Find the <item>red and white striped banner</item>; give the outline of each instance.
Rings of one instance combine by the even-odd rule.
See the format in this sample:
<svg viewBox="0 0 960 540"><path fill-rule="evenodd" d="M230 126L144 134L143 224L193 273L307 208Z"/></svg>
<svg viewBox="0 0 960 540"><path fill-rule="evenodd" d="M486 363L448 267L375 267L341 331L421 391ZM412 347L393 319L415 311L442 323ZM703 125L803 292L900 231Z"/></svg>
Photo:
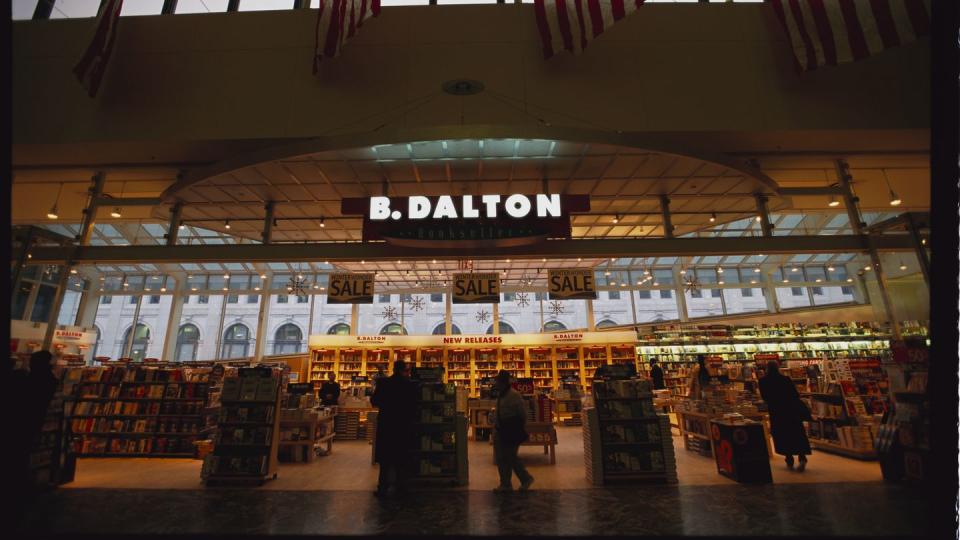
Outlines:
<svg viewBox="0 0 960 540"><path fill-rule="evenodd" d="M911 42L930 33L930 13L929 0L768 0L788 35L800 70L812 70L825 65L835 66L839 64L855 61L878 53L886 49Z"/></svg>
<svg viewBox="0 0 960 540"><path fill-rule="evenodd" d="M92 98L96 95L107 67L113 48L116 37L118 20L124 0L106 0L96 20L94 36L84 55L74 68L73 72Z"/></svg>
<svg viewBox="0 0 960 540"><path fill-rule="evenodd" d="M574 54L582 52L590 42L605 30L634 11L643 4L645 0L535 0L535 9L537 24L542 40L544 59L549 58L564 48Z"/></svg>
<svg viewBox="0 0 960 540"><path fill-rule="evenodd" d="M379 15L380 11L380 0L320 0L319 10L316 28L315 53L313 72L315 76L319 71L320 62L323 57L336 57L347 40L353 36L366 20Z"/></svg>

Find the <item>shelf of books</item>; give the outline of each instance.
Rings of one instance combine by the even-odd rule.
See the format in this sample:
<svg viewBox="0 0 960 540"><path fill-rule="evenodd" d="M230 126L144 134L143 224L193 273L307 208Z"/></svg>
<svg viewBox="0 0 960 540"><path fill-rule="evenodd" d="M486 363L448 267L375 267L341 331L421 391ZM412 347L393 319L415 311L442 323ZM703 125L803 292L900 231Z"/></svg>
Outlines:
<svg viewBox="0 0 960 540"><path fill-rule="evenodd" d="M596 381L593 391L595 406L584 410L583 435L587 478L594 485L624 482L677 482L676 463L668 416L655 413L652 401L652 395L649 381L637 379L606 379Z"/></svg>
<svg viewBox="0 0 960 540"><path fill-rule="evenodd" d="M444 383L440 380L440 372L437 370L431 373L421 372L426 378L419 382L417 407L418 415L416 425L415 445L412 449L414 468L413 473L414 479L422 481L446 481L456 485L467 485L466 432L466 417L456 411L456 386L451 383Z"/></svg>
<svg viewBox="0 0 960 540"><path fill-rule="evenodd" d="M319 390L319 387L328 380L329 373L336 373L337 351L336 349L329 348L327 349L316 349L311 352L310 358L311 362L310 364L309 381L313 383L315 389Z"/></svg>
<svg viewBox="0 0 960 540"><path fill-rule="evenodd" d="M75 465L75 460L69 458L66 445L69 438L65 430L64 414L65 398L62 386L57 390L49 403L38 438L34 441L30 453L29 469L36 487L40 489L47 489L71 481L74 475Z"/></svg>
<svg viewBox="0 0 960 540"><path fill-rule="evenodd" d="M922 341L909 339L892 345L892 356L884 360L884 369L888 376L892 398L891 407L886 414L875 445L879 453L881 469L885 480L894 481L923 482L931 477L930 465L931 405L927 391L928 382L929 350Z"/></svg>
<svg viewBox="0 0 960 540"><path fill-rule="evenodd" d="M261 366L250 368L239 368L237 376L224 378L220 399L221 406L217 420L217 431L213 453L205 456L201 476L208 486L239 484L261 484L265 481L276 477L279 442L279 428L281 389L281 370Z"/></svg>
<svg viewBox="0 0 960 540"><path fill-rule="evenodd" d="M71 449L78 457L193 457L194 443L203 427L202 413L207 399L209 369L173 368L161 368L137 366L112 367L81 368L80 379L71 383L74 399L67 404L66 412L72 439Z"/></svg>
<svg viewBox="0 0 960 540"><path fill-rule="evenodd" d="M593 372L602 365L637 362L635 333L631 331L612 332L571 332L544 334L512 334L497 336L438 335L422 336L342 336L316 335L310 337L311 357L311 381L333 370L342 385L349 387L354 377L373 377L379 365L389 374L389 360L398 357L414 362L420 367L444 367L443 380L467 389L471 397L478 397L482 380L492 377L503 368L517 377L532 378L537 391L547 393L559 388L561 380L575 379L584 389L589 390Z"/></svg>

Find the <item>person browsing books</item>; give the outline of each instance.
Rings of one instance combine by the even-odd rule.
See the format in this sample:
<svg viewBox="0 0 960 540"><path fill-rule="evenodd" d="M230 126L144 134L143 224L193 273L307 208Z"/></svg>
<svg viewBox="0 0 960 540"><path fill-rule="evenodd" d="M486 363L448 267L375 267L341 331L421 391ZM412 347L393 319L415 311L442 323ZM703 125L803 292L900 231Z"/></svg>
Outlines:
<svg viewBox="0 0 960 540"><path fill-rule="evenodd" d="M494 382L494 390L497 396L494 439L494 452L500 480L498 487L493 490L499 492L512 491L512 474L515 473L520 481L520 491L527 491L535 479L526 469L518 457L519 445L529 437L525 430L527 413L523 398L510 384L511 374L502 369L497 375Z"/></svg>
<svg viewBox="0 0 960 540"><path fill-rule="evenodd" d="M370 403L379 409L376 428L375 459L380 465L378 485L375 495L380 496L386 495L392 486L397 494L405 494L407 481L412 468L412 456L411 452L417 409L417 385L409 379L410 367L404 360L396 360L393 365L393 376L379 379Z"/></svg>
<svg viewBox="0 0 960 540"><path fill-rule="evenodd" d="M789 469L793 469L794 463L793 455L797 455L799 459L799 472L805 469L807 461L806 456L812 453L802 422L812 420L810 411L800 398L799 394L791 379L780 373L778 363L772 360L767 363L766 374L759 380L759 390L762 398L767 404L770 417L771 432L776 453L786 456L785 461Z"/></svg>
<svg viewBox="0 0 960 540"><path fill-rule="evenodd" d="M692 399L702 399L702 392L710 383L710 374L705 362L705 356L701 354L697 356L697 365L691 373L689 383L689 391L688 396Z"/></svg>
<svg viewBox="0 0 960 540"><path fill-rule="evenodd" d="M665 389L664 374L663 369L659 366L656 358L652 357L650 360L651 372L651 376L653 387L655 390Z"/></svg>
<svg viewBox="0 0 960 540"><path fill-rule="evenodd" d="M326 381L322 384L319 392L322 404L325 406L337 406L342 387L336 381L336 374L332 371L328 373L328 381Z"/></svg>

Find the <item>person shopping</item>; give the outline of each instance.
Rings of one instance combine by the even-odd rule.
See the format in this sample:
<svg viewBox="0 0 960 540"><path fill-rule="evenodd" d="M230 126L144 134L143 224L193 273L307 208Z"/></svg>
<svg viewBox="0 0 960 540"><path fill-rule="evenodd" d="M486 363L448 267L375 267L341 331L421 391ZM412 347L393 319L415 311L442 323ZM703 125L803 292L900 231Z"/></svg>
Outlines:
<svg viewBox="0 0 960 540"><path fill-rule="evenodd" d="M393 376L379 380L370 403L380 410L377 417L375 459L380 467L378 485L375 495L384 497L392 486L397 494L405 494L407 487L407 479L412 467L411 447L416 417L417 387L409 378L410 367L402 360L396 360L393 365Z"/></svg>
<svg viewBox="0 0 960 540"><path fill-rule="evenodd" d="M526 431L526 409L521 395L510 386L511 374L502 369L495 378L494 388L497 393L494 440L494 452L500 480L498 487L494 489L495 493L512 491L512 474L515 473L520 481L520 491L527 491L535 480L518 458L519 445L529 437Z"/></svg>
<svg viewBox="0 0 960 540"><path fill-rule="evenodd" d="M653 388L657 390L665 389L664 373L662 368L658 364L656 357L651 357L650 362L651 369L650 369Z"/></svg>
<svg viewBox="0 0 960 540"><path fill-rule="evenodd" d="M328 381L325 381L321 386L319 393L323 406L337 406L342 387L336 381L336 374L332 371L328 373Z"/></svg>
<svg viewBox="0 0 960 540"><path fill-rule="evenodd" d="M771 431L776 453L784 456L788 469L794 469L794 455L798 456L799 462L798 471L803 472L807 463L806 456L812 453L802 422L812 420L810 411L800 398L799 394L791 379L781 374L777 362L772 360L767 363L766 374L759 381L760 395L767 404L770 417Z"/></svg>
<svg viewBox="0 0 960 540"><path fill-rule="evenodd" d="M689 383L689 391L688 396L692 399L701 399L703 390L710 384L710 376L709 371L705 363L705 356L701 354L697 356L697 365L691 373Z"/></svg>

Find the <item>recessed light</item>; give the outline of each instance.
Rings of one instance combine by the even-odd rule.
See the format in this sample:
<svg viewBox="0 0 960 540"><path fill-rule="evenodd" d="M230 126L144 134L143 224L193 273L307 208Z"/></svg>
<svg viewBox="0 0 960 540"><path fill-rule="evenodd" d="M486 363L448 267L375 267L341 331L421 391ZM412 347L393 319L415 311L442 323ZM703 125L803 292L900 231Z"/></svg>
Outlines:
<svg viewBox="0 0 960 540"><path fill-rule="evenodd" d="M119 207L115 207L113 211L112 210L110 216L114 218L118 218L122 217Z"/></svg>
<svg viewBox="0 0 960 540"><path fill-rule="evenodd" d="M849 282L853 282L853 279L851 278L847 278L846 281Z"/></svg>
<svg viewBox="0 0 960 540"><path fill-rule="evenodd" d="M160 291L162 292L166 292L166 287L161 287Z"/></svg>
<svg viewBox="0 0 960 540"><path fill-rule="evenodd" d="M725 283L725 282L721 280L719 281L718 282L719 285L724 285Z"/></svg>
<svg viewBox="0 0 960 540"><path fill-rule="evenodd" d="M756 273L760 273L761 271L762 270L758 267L757 267L752 270Z"/></svg>
<svg viewBox="0 0 960 540"><path fill-rule="evenodd" d="M835 271L835 267L831 266L830 265L827 269L828 271L833 272Z"/></svg>
<svg viewBox="0 0 960 540"><path fill-rule="evenodd" d="M905 264L901 264L899 268L901 270L907 270L907 265Z"/></svg>
<svg viewBox="0 0 960 540"><path fill-rule="evenodd" d="M866 271L870 271L872 270L872 266L868 265L863 268L865 272Z"/></svg>

